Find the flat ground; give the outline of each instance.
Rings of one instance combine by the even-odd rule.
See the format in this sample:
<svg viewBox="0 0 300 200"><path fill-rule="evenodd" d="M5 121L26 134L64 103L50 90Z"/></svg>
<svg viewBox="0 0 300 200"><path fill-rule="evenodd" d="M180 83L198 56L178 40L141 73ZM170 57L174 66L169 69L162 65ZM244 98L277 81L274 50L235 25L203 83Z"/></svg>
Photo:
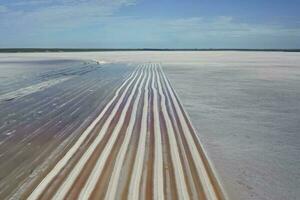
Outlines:
<svg viewBox="0 0 300 200"><path fill-rule="evenodd" d="M30 182L42 166L46 167L45 161L56 160L55 156L74 141L103 107L108 102L116 88L121 84L137 64L150 62L161 63L166 75L177 92L197 131L199 137L215 168L229 199L297 199L300 195L298 189L300 185L300 85L300 62L299 53L243 52L97 52L93 53L56 53L0 54L0 100L0 109L1 177L0 182L1 186L0 197L5 197L21 186L24 180ZM55 93L58 101L50 105L51 99ZM95 60L106 61L107 65L99 65ZM78 92L78 99L74 98ZM33 140L34 144L26 140Z"/></svg>

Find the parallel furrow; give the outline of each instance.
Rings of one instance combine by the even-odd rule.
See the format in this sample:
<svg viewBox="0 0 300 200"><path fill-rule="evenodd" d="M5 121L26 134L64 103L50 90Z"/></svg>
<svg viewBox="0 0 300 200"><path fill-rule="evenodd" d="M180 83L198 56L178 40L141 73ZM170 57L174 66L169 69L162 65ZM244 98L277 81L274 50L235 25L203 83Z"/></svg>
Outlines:
<svg viewBox="0 0 300 200"><path fill-rule="evenodd" d="M173 162L173 166L175 170L175 176L178 193L180 199L189 199L188 191L186 186L183 169L182 164L180 160L179 153L178 145L175 136L175 134L170 117L167 112L166 105L166 99L165 95L162 90L161 81L158 74L157 68L155 68L155 72L158 82L159 93L161 97L161 107L164 117L166 124L167 131L168 135L168 139L170 144L172 161Z"/></svg>
<svg viewBox="0 0 300 200"><path fill-rule="evenodd" d="M29 196L28 200L45 199L61 200L66 199L103 199L107 200L114 199L128 199L132 200L147 199L161 200L168 199L178 199L182 200L195 199L206 199L211 200L224 199L217 180L201 144L175 91L164 73L160 64L149 64L140 65L125 81L116 92L114 96L105 107L100 114L83 133L74 144L34 189ZM77 115L80 110L80 105L84 99L77 104L72 106L71 115Z"/></svg>
<svg viewBox="0 0 300 200"><path fill-rule="evenodd" d="M152 75L150 71L145 89L143 110L141 125L141 129L140 133L138 146L137 153L134 164L133 168L133 172L134 172L131 178L129 189L128 199L136 200L140 199L139 196L140 188L140 184L142 176L143 164L144 160L143 159L145 154L146 136L148 129L147 131L148 106L149 96L148 98L149 92L148 90L150 78ZM149 69L152 70L152 69L153 68Z"/></svg>
<svg viewBox="0 0 300 200"><path fill-rule="evenodd" d="M159 107L158 96L158 92L154 85L154 80L152 83L154 103L153 105L154 119L154 146L155 150L154 155L154 171L153 184L154 198L155 200L159 200L164 199L164 182L163 177L164 179L163 172L163 163L162 142L162 136L160 124Z"/></svg>
<svg viewBox="0 0 300 200"><path fill-rule="evenodd" d="M192 134L191 129L191 124L187 118L186 120L186 115L182 109L178 100L178 97L174 96L176 95L165 75L162 71L161 66L160 67L160 72L162 75L169 91L171 95L171 99L175 106L175 108L179 117L180 123L183 128L183 131L187 141L195 164L197 168L198 176L201 182L202 186L204 190L205 196L208 199L212 199L212 200L221 198L221 196L218 196L218 192L212 182L211 177L212 175L207 171L210 171L206 168L210 167L205 163L203 159L208 159L201 157L201 156L197 147L197 145L200 145L200 142L194 139L198 137L193 137L194 129ZM203 148L200 149L203 151Z"/></svg>
<svg viewBox="0 0 300 200"><path fill-rule="evenodd" d="M144 75L142 80L140 83L140 80L142 76L140 76L138 81L136 85L134 87L132 93L129 97L124 107L124 110L121 115L119 122L117 123L115 128L108 143L106 145L93 170L82 190L79 196L79 199L82 199L89 198L95 188L95 184L96 185L101 174L104 166L115 141L120 133L125 117L126 114L129 106L137 89L137 86L140 85L139 89L138 94L135 100L134 99L133 111L127 130L125 134L125 140L127 139L126 136L128 136L132 131L134 125L135 119L136 110L139 98L141 94L141 88L145 79L146 75L142 74Z"/></svg>
<svg viewBox="0 0 300 200"><path fill-rule="evenodd" d="M98 135L94 141L89 147L76 165L66 179L54 196L53 199L62 199L65 197L72 186L88 160L101 141L107 131L110 124L118 110L119 106L121 106L121 100L119 104L116 106L103 126L98 134ZM90 195L96 183L98 178L101 174L99 168L106 163L101 161L100 157L99 162L97 161L96 165L92 171L90 176L86 184L83 188L79 196L79 199ZM122 127L125 117L126 112L129 106L129 104L135 92L137 85L142 77L140 75L137 81L134 86L133 90L130 95L123 110L119 121L116 125L114 132L118 132ZM108 147L107 149L103 155L108 155ZM124 93L121 98L122 100L126 94ZM111 134L114 135L116 134Z"/></svg>
<svg viewBox="0 0 300 200"><path fill-rule="evenodd" d="M125 90L122 95L118 101L116 106L114 107L116 108L120 105L126 93L130 86L134 81L138 74L137 70L124 82L116 92L114 96L111 100L102 111L99 115L83 133L76 142L68 151L65 155L55 166L39 184L35 189L30 195L28 198L29 200L34 199L38 199L39 197L47 187L50 182L57 176L62 169L68 162L89 135L97 124L105 114L114 101L116 101L122 88L126 86ZM114 109L115 113L117 109Z"/></svg>

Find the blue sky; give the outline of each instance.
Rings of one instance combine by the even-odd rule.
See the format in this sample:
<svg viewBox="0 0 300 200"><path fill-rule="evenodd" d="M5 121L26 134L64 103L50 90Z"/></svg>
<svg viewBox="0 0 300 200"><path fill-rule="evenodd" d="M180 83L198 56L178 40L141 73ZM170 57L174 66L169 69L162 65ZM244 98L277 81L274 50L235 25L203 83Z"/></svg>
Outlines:
<svg viewBox="0 0 300 200"><path fill-rule="evenodd" d="M0 47L55 47L78 48L300 48L300 4L300 0L195 0L47 0L0 0Z"/></svg>

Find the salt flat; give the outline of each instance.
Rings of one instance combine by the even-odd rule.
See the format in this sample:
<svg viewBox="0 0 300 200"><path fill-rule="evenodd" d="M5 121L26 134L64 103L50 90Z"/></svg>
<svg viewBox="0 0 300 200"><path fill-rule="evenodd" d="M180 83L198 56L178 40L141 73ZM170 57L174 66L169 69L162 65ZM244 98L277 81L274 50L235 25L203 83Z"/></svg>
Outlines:
<svg viewBox="0 0 300 200"><path fill-rule="evenodd" d="M198 131L199 136L215 165L230 199L298 199L300 195L299 191L300 181L300 134L300 76L299 53L248 53L228 52L211 54L207 53L199 54L199 62L187 64L173 64L166 67L166 72L170 78L172 83L177 90L192 120Z"/></svg>
<svg viewBox="0 0 300 200"><path fill-rule="evenodd" d="M208 155L214 166L229 199L297 199L300 195L298 189L300 185L300 136L300 62L299 53L263 52L89 52L87 53L36 53L0 54L1 67L6 66L10 62L34 62L44 66L43 61L48 60L80 62L84 60L92 61L96 60L107 63L117 63L121 66L131 66L136 64L154 62L162 65L166 75L177 92L189 116ZM0 142L17 133L2 132ZM119 77L125 77L130 70L125 70ZM118 72L123 67L117 67L114 72ZM12 84L15 89L19 88L18 84ZM79 118L78 123L82 122L84 118ZM99 93L89 102L94 101ZM8 166L0 165L3 169ZM5 113L1 109L1 116ZM81 83L87 80L88 75ZM89 116L88 111L84 117ZM6 85L6 91L10 88ZM76 111L73 107L70 111Z"/></svg>

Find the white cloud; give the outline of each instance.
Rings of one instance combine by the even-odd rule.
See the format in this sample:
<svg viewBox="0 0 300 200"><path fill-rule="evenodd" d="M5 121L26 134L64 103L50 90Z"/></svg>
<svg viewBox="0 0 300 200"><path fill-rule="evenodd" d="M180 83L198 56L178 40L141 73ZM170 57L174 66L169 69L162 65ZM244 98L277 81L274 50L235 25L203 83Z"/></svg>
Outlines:
<svg viewBox="0 0 300 200"><path fill-rule="evenodd" d="M27 0L29 1L21 0L17 0L8 4L9 7L11 7L10 11L1 16L0 17L0 25L20 27L21 30L25 26L30 25L32 29L43 29L47 27L50 28L56 29L80 26L82 24L94 23L94 22L102 17L110 16L119 9L124 6L129 6L135 4L135 0L51 0L47 1ZM1 6L0 11L1 13Z"/></svg>
<svg viewBox="0 0 300 200"><path fill-rule="evenodd" d="M50 44L54 46L77 46L75 42L79 42L83 45L89 44L93 47L151 47L184 48L229 48L249 48L253 47L278 48L286 45L289 47L299 47L300 43L300 27L298 23L291 27L286 27L282 25L255 24L240 22L230 16L224 16L205 18L207 17L171 18L141 18L126 16L118 17L117 11L126 6L130 6L135 4L137 0L50 0L46 1L34 0L15 0L4 6L0 6L0 38L6 38L5 42L9 47L9 42L14 43L21 43L31 46L42 43L47 45Z"/></svg>
<svg viewBox="0 0 300 200"><path fill-rule="evenodd" d="M105 46L112 44L135 47L134 45L139 44L143 47L152 47L181 48L278 48L283 45L298 46L300 42L296 42L300 39L300 27L288 28L278 25L264 25L243 23L235 21L233 17L219 16L221 17L209 18L198 17L174 19L142 19L129 17L125 18L110 18L105 21L97 33L101 39L105 41Z"/></svg>
<svg viewBox="0 0 300 200"><path fill-rule="evenodd" d="M262 35L279 36L283 34L293 36L300 36L300 27L288 28L278 25L268 25L250 24L237 22L231 17L221 16L219 17L212 18L194 17L190 18L170 19L142 19L127 17L129 18L111 18L110 23L107 23L107 28L111 28L124 27L125 33L126 30L135 29L135 31L139 31L138 27L140 27L140 30L147 29L153 33L157 32L162 33L167 33L171 34L173 33L179 37L185 37L190 34L200 37L204 35L225 35L229 36L256 35Z"/></svg>

